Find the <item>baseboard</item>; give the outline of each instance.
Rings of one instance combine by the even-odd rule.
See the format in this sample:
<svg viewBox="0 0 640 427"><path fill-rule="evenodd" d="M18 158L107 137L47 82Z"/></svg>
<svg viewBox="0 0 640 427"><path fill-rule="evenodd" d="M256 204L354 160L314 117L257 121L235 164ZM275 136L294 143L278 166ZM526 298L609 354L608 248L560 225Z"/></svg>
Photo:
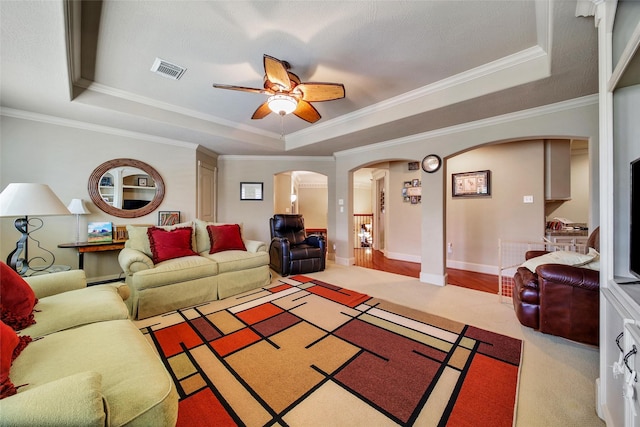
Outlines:
<svg viewBox="0 0 640 427"><path fill-rule="evenodd" d="M602 399L601 379L597 378L595 382L596 400L596 412L599 418L603 420L607 426L614 425L613 420L607 405Z"/></svg>
<svg viewBox="0 0 640 427"><path fill-rule="evenodd" d="M421 263L421 256L419 255L413 255L400 253L392 252L385 251L384 253L387 258L395 260L412 262L417 263Z"/></svg>
<svg viewBox="0 0 640 427"><path fill-rule="evenodd" d="M447 260L446 264L447 268L463 270L486 274L497 275L499 274L499 267L497 266L478 264L465 262L463 261Z"/></svg>
<svg viewBox="0 0 640 427"><path fill-rule="evenodd" d="M436 274L425 273L421 272L420 275L420 279L419 277L420 282L431 284L439 286L445 286L447 281L447 274L442 275Z"/></svg>
<svg viewBox="0 0 640 427"><path fill-rule="evenodd" d="M350 266L355 264L355 259L354 257L348 258L344 257L340 257L336 256L335 259L335 263L339 265Z"/></svg>

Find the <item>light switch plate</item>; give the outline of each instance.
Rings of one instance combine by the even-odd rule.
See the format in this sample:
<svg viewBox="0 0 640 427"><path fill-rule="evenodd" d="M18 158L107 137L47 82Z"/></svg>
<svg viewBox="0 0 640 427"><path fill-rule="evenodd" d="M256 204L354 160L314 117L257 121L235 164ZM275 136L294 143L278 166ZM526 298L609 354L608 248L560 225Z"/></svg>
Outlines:
<svg viewBox="0 0 640 427"><path fill-rule="evenodd" d="M534 201L533 195L527 195L523 196L523 203L533 203Z"/></svg>

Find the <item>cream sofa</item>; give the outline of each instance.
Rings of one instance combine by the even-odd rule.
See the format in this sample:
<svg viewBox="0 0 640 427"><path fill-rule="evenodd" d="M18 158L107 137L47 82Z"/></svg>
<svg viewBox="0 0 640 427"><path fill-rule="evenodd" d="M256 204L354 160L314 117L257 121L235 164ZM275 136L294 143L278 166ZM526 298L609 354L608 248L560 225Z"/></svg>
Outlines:
<svg viewBox="0 0 640 427"><path fill-rule="evenodd" d="M102 285L87 287L83 270L75 270L26 278L39 300L33 310L36 323L18 332L22 336L28 335L33 339L13 362L10 371L10 379L17 388L17 393L0 400L0 426L174 426L177 420L178 396L173 382L161 361L144 336L128 318L128 311L119 293L126 294L126 286Z"/></svg>
<svg viewBox="0 0 640 427"><path fill-rule="evenodd" d="M187 256L171 259L154 264L152 260L152 253L147 232L148 226L127 225L128 239L118 257L120 265L125 274L125 280L131 292L127 302L132 318L141 319L173 310L227 297L270 284L269 256L266 244L259 241L243 239L247 251L231 250L209 254L211 246L207 226L215 224L199 220L192 222L162 228L169 229L188 226L193 226L192 246L199 255Z"/></svg>

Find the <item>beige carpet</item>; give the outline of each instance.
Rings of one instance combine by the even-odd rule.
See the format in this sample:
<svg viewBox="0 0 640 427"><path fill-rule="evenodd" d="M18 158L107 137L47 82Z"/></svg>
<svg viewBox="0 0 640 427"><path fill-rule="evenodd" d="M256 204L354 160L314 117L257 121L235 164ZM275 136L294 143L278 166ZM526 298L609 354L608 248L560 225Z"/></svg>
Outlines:
<svg viewBox="0 0 640 427"><path fill-rule="evenodd" d="M337 265L330 262L324 272L305 275L406 306L418 309L495 332L524 340L524 348L518 398L516 425L523 427L572 427L605 426L604 422L597 416L595 406L595 381L599 374L599 352L597 348L539 333L520 325L510 304L501 303L497 295L451 286L441 287L422 283L417 279L354 266L349 267Z"/></svg>
<svg viewBox="0 0 640 427"><path fill-rule="evenodd" d="M180 398L177 426L206 426L357 426L471 426L512 427L514 418L523 341L387 301L303 275L274 279L270 287L141 320L135 322L159 353L174 379Z"/></svg>

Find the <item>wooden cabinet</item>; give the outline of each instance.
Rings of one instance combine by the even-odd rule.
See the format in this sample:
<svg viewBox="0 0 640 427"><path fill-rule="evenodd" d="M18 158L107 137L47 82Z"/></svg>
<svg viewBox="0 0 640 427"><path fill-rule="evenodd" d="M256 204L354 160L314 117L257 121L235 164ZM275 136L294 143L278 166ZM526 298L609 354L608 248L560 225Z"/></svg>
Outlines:
<svg viewBox="0 0 640 427"><path fill-rule="evenodd" d="M571 200L571 140L544 140L545 169L545 200L549 201L558 200Z"/></svg>

